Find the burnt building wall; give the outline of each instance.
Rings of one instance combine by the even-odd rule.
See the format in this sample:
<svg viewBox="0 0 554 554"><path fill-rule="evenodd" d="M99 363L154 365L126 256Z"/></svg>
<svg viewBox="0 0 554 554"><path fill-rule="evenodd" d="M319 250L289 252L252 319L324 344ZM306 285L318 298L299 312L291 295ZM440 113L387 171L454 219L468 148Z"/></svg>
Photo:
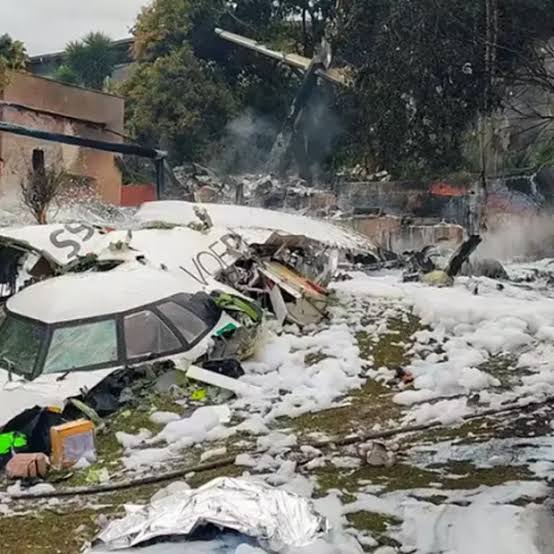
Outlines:
<svg viewBox="0 0 554 554"><path fill-rule="evenodd" d="M469 209L471 192L477 188L478 176L471 184L456 184L448 179L425 181L358 182L354 181L338 183L335 188L339 207L343 213L358 215L387 214L400 217L417 218L432 223L443 222L465 225ZM487 220L493 223L497 219L502 219L513 215L529 217L542 213L551 212L554 204L554 173L551 169L545 168L532 175L492 178L488 178L485 211Z"/></svg>
<svg viewBox="0 0 554 554"><path fill-rule="evenodd" d="M339 206L343 212L351 212L355 215L370 214L388 214L398 216L408 216L441 220L454 223L462 223L465 216L466 206L465 198L467 193L465 188L455 187L445 190L443 184L413 181L391 181L389 182L343 182L336 186Z"/></svg>

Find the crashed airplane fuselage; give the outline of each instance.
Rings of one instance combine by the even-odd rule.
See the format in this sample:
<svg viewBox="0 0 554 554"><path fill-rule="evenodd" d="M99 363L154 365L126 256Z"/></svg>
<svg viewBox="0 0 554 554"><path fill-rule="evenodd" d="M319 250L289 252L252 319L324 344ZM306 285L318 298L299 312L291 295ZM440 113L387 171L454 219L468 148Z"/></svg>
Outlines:
<svg viewBox="0 0 554 554"><path fill-rule="evenodd" d="M136 264L126 264L107 273L70 274L32 285L8 300L6 307L6 317L0 328L0 424L4 424L27 408L38 406L63 408L66 399L86 395L115 372L165 360L184 370L193 362L214 352L219 356L226 353L226 345L244 326L252 325L251 337L255 340L256 321L245 321L249 313L257 314L255 308L238 313L224 308L236 298L235 293L212 281L212 294L182 272L169 271ZM239 298L241 306L248 301Z"/></svg>
<svg viewBox="0 0 554 554"><path fill-rule="evenodd" d="M286 319L300 325L315 323L325 317L327 294L325 288L337 269L340 256L345 253L359 252L378 262L380 253L367 238L322 220L257 208L230 205L200 204L178 202L148 202L137 213L136 231L101 229L81 224L54 225L4 229L0 237L7 248L16 248L17 286L5 289L5 298L29 284L60 274L113 270L120 265L143 260L154 266L180 270L197 286L207 290L214 279L261 301L264 306L272 310L280 321Z"/></svg>

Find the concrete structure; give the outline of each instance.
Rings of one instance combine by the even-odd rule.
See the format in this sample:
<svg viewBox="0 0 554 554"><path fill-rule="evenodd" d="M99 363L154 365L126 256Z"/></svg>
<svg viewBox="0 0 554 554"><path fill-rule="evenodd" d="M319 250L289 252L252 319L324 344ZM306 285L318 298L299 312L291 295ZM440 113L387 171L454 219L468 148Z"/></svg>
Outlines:
<svg viewBox="0 0 554 554"><path fill-rule="evenodd" d="M379 216L361 215L340 220L360 233L368 237L380 247L399 253L409 250L417 250L429 245L444 243L454 247L463 241L464 235L464 228L458 225L441 222L437 223L417 218L411 221L401 217L390 215Z"/></svg>
<svg viewBox="0 0 554 554"><path fill-rule="evenodd" d="M124 129L124 101L121 97L72 86L26 73L13 73L9 83L0 94L0 121L11 123L35 129L112 142L121 142ZM28 138L0 132L0 197L16 198L21 181L28 174L34 149L41 149L44 153L46 166L56 165L65 168L70 174L86 178L94 185L98 195L103 201L119 204L121 200L122 176L112 153Z"/></svg>

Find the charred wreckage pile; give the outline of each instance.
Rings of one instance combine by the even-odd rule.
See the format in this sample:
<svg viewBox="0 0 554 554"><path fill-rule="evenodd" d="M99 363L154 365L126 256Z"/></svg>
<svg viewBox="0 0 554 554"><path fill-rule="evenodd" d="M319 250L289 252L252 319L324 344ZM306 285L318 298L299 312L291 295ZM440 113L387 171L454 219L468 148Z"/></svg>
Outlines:
<svg viewBox="0 0 554 554"><path fill-rule="evenodd" d="M174 180L171 188L166 191L166 196L179 199L186 198L192 201L202 203L227 203L272 209L278 209L318 216L328 216L339 212L338 198L330 188L321 188L296 175L276 175L269 173L254 173L239 175L229 175L221 176L213 170L199 164L191 164L187 166L180 166L173 169Z"/></svg>

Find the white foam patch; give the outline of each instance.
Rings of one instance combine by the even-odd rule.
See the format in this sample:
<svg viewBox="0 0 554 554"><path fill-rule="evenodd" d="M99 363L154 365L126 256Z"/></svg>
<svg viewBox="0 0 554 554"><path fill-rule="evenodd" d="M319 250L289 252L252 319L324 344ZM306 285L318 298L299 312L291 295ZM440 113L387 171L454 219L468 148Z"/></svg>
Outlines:
<svg viewBox="0 0 554 554"><path fill-rule="evenodd" d="M548 363L554 354L554 300L542 283L522 287L506 283L500 291L495 281L484 278L475 279L457 278L454 288L436 288L417 283L400 283L398 271L374 276L353 272L353 279L334 284L336 289L343 298L369 298L384 297L380 302L396 303L396 318L401 306L411 306L414 313L431 329L419 331L414 337L416 342L410 351L414 358L407 368L414 376L414 390L404 390L394 395L394 402L404 406L417 405L408 419L420 423L439 421L446 423L456 422L469 411L462 401L418 406L423 402L439 397L463 395L495 389L502 383L496 378L479 367L494 354L519 356L518 366L526 369L531 375L519 374L520 383L513 387L512 391L500 392L489 400L499 406L501 397L512 400L519 395L536 401L554 393L554 363ZM379 373L375 372L371 375L379 379Z"/></svg>
<svg viewBox="0 0 554 554"><path fill-rule="evenodd" d="M149 417L150 421L158 425L165 425L171 422L177 421L181 419L180 415L172 412L154 412Z"/></svg>
<svg viewBox="0 0 554 554"><path fill-rule="evenodd" d="M544 437L512 438L492 438L482 442L472 443L456 443L452 441L447 441L426 445L418 445L409 450L409 457L411 462L420 466L426 466L436 464L447 464L451 462L469 462L477 468L492 468L498 466L526 466L539 477L545 478L551 476L554 466L554 436Z"/></svg>
<svg viewBox="0 0 554 554"><path fill-rule="evenodd" d="M268 334L265 342L261 344L254 359L243 364L246 374L245 381L260 387L261 393L258 397L245 399L244 404L250 414L258 412L263 415L263 421L265 425L280 416L296 417L303 414L327 409L335 405L337 398L351 390L360 386L363 381L360 377L362 369L357 342L351 330L344 324L331 324L329 328L306 336ZM310 354L317 355L318 361L310 363ZM240 402L233 405L240 409ZM259 422L254 424L254 429L258 426Z"/></svg>

